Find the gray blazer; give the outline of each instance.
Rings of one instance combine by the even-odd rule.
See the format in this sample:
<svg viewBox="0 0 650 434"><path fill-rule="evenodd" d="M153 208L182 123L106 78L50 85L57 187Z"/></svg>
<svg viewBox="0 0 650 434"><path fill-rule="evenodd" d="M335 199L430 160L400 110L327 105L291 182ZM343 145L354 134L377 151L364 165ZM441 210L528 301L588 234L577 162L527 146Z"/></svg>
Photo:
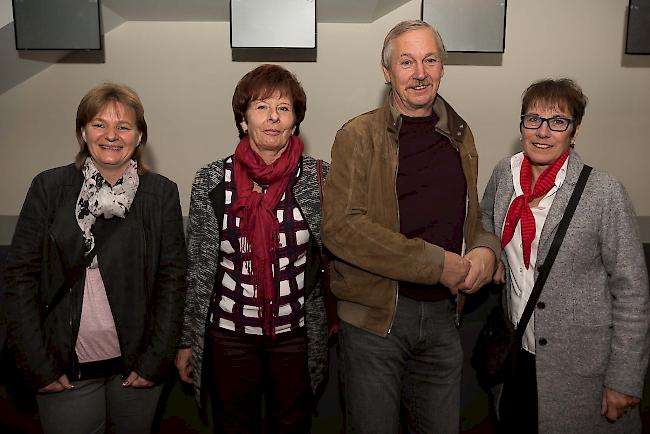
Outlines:
<svg viewBox="0 0 650 434"><path fill-rule="evenodd" d="M632 204L622 184L606 173L594 169L591 174L542 293L535 314L536 358L540 433L587 433L642 432L638 410L628 413L613 425L600 414L603 386L629 395L641 397L649 355L650 300L646 265ZM486 188L481 205L485 227L499 235L514 191L509 156L498 163ZM578 153L571 151L566 178L556 195L542 230L539 242L538 267L543 263L583 165ZM504 252L502 259L506 267L506 282L504 296L508 306L511 283L507 260Z"/></svg>
<svg viewBox="0 0 650 434"><path fill-rule="evenodd" d="M187 254L188 264L186 301L180 347L192 348L192 365L194 372L193 380L197 402L202 407L207 387L202 390L202 372L204 348L208 314L219 261L219 244L220 226L223 216L225 192L224 187L224 159L209 164L198 171L193 182L190 205L189 223L187 229ZM301 168L300 176L292 188L294 196L309 226L310 235L316 243L310 245L305 274L305 321L307 337L308 368L313 393L316 393L325 377L328 359L327 324L323 294L320 286L321 264L320 213L320 202L316 159L303 155L300 160ZM329 165L323 161L323 176L326 176Z"/></svg>

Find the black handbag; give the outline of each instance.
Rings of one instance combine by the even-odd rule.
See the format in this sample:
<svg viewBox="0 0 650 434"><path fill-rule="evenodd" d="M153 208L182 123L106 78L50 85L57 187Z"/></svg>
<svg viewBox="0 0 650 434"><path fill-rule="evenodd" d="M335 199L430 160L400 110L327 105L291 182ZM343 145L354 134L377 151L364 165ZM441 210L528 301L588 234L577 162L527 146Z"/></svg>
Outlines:
<svg viewBox="0 0 650 434"><path fill-rule="evenodd" d="M521 346L521 339L501 305L501 296L499 302L488 315L474 347L470 361L476 372L479 383L483 388L488 389L497 384L504 383L515 368L518 351Z"/></svg>
<svg viewBox="0 0 650 434"><path fill-rule="evenodd" d="M503 307L500 295L498 303L489 314L476 342L470 361L476 372L479 383L482 387L489 389L506 381L512 374L517 362L517 355L521 346L523 334L531 317L544 285L579 201L592 168L590 166L584 165L551 245L545 261L542 266L517 328L515 328Z"/></svg>

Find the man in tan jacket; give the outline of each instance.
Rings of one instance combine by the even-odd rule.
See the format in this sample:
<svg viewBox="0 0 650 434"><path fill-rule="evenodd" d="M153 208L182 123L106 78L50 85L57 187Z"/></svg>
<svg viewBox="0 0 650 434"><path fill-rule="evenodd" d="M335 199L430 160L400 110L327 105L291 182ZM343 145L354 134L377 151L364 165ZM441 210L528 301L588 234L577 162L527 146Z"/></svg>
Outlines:
<svg viewBox="0 0 650 434"><path fill-rule="evenodd" d="M491 280L499 247L495 236L486 232L481 225L477 191L478 158L471 131L463 120L437 92L444 71L445 49L438 32L423 21L405 21L395 26L386 36L382 53L383 75L391 87L387 105L349 120L338 132L332 150L331 169L326 183L322 232L322 240L336 258L331 269L331 287L338 300L338 315L340 319L340 368L343 381L348 431L356 433L397 433L401 424L411 433L457 433L459 429L460 381L463 356L458 333L454 323L454 301L458 293L472 293Z"/></svg>

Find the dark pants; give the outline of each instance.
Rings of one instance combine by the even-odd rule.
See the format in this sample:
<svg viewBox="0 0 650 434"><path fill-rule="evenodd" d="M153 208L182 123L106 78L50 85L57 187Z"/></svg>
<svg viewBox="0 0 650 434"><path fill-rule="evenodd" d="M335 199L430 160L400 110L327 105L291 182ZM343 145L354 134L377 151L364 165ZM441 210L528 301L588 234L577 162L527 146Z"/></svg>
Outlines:
<svg viewBox="0 0 650 434"><path fill-rule="evenodd" d="M391 332L386 337L378 336L341 321L339 333L340 351L340 374L344 389L347 429L348 433L387 434L404 433L453 434L459 433L460 382L463 356L458 331L455 327L450 303L446 301L432 302L421 302L400 296Z"/></svg>
<svg viewBox="0 0 650 434"><path fill-rule="evenodd" d="M162 385L158 385L151 388L144 388L122 387L122 378L119 374L105 378L77 381L73 381L74 389L57 393L37 394L37 402L43 431L47 434L102 434L106 432L120 434L145 434L151 432L153 422L158 401L162 391Z"/></svg>
<svg viewBox="0 0 650 434"><path fill-rule="evenodd" d="M306 337L305 329L279 334L273 337L241 334L221 329L215 326L210 328L208 333L209 359L206 369L210 369L209 388L212 399L215 431L226 433L309 433L311 424L312 396L307 366ZM262 423L262 396L264 396L264 423Z"/></svg>
<svg viewBox="0 0 650 434"><path fill-rule="evenodd" d="M504 384L500 405L500 413L501 419L497 431L500 433L520 433L535 434L538 430L537 391L535 355L530 353L526 350L520 349L517 361L517 366L514 372L513 377Z"/></svg>

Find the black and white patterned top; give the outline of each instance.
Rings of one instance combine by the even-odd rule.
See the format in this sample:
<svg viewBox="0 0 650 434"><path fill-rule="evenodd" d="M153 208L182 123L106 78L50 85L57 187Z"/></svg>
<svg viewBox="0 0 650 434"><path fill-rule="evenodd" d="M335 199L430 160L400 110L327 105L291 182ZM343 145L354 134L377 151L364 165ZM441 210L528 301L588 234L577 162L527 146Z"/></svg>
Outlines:
<svg viewBox="0 0 650 434"><path fill-rule="evenodd" d="M233 173L233 158L227 158L224 165L225 201L224 215L220 233L220 261L218 265L214 297L213 310L210 316L210 322L217 324L220 328L247 334L262 335L264 319L260 312L252 279L250 262L252 254L241 247L247 243L241 235L239 224L240 219L231 214L231 208L236 199L236 189ZM277 248L272 271L279 296L279 302L273 322L274 333L284 333L304 326L304 288L307 247L310 239L308 224L304 219L294 199L289 185L274 210L279 224L279 247Z"/></svg>
<svg viewBox="0 0 650 434"><path fill-rule="evenodd" d="M202 388L202 373L205 337L210 309L210 303L215 285L220 252L220 225L223 220L225 199L222 195L225 180L224 160L218 160L208 164L197 171L192 187L189 218L187 229L187 253L188 263L186 304L184 313L183 330L180 343L180 347L191 347L194 379L195 396L199 405L206 405L202 398L207 388ZM312 389L316 393L327 372L328 351L327 330L327 322L324 302L319 280L319 273L305 272L305 324L307 340L308 365ZM317 162L313 157L302 155L300 175L291 190L296 203L309 226L312 241L308 244L313 248L306 255L306 271L320 266L320 201L318 185ZM329 164L323 162L323 176L327 175Z"/></svg>

